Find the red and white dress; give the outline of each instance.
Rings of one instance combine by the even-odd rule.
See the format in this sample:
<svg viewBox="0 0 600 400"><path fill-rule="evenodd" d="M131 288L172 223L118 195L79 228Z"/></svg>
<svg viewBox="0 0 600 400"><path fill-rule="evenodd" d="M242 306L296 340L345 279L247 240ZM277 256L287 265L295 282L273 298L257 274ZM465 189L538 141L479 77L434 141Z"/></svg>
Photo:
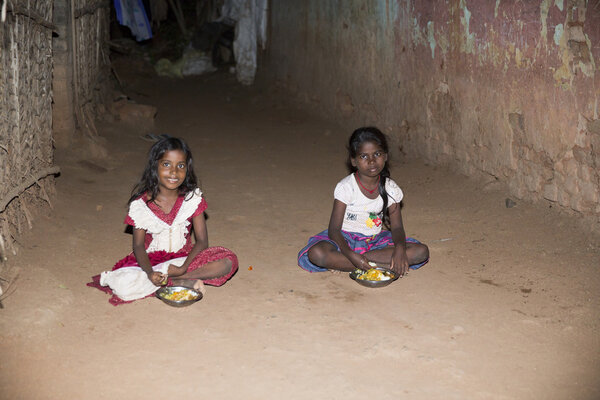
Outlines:
<svg viewBox="0 0 600 400"><path fill-rule="evenodd" d="M125 223L136 229L146 229L145 247L152 266L176 259L185 259L193 247L193 243L191 239L192 219L206 210L207 206L200 190L196 190L184 196L179 196L170 212L165 214L155 203L148 203L146 194L131 202ZM216 246L205 249L198 253L190 264L187 271L191 271L200 268L207 263L227 258L231 259L232 267L230 272L224 276L202 281L206 284L214 286L221 286L234 275L238 268L238 261L236 255L230 250L224 247ZM127 302L116 296L108 286L101 285L101 275L96 275L88 285L97 288L113 295L109 301L115 305ZM135 254L131 253L116 263L112 271L126 267L139 267ZM171 284L171 278L167 284Z"/></svg>

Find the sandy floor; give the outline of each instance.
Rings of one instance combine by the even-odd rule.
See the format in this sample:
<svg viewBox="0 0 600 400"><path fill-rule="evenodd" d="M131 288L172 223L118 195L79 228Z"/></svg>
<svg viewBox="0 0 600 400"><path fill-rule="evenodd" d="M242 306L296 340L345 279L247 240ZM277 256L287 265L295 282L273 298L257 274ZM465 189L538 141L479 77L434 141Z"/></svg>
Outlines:
<svg viewBox="0 0 600 400"><path fill-rule="evenodd" d="M383 289L366 289L340 273L309 274L296 266L296 254L310 235L327 227L334 184L346 174L344 144L349 131L285 106L257 87L239 87L230 75L216 74L186 81L123 77L126 93L137 101L159 107L154 133L167 132L189 140L208 205L210 244L231 247L239 256L240 270L223 288L208 288L205 299L189 308L176 309L151 298L117 307L108 304L108 295L85 285L91 276L109 268L131 250L131 236L124 232L123 220L130 189L141 173L149 143L138 138L140 133L113 122L98 125L110 151L108 160L91 160L86 152L56 153L63 174L57 179L58 196L51 212L36 217L34 229L25 234L18 257L10 258L10 266L20 274L0 313L0 398L5 399L139 399L162 398L267 399L600 399L600 257L599 238L585 235L574 221L549 208L519 202L512 209L505 206L506 193L493 184L477 183L420 162L396 159L391 174L406 193L403 213L407 233L430 245L430 264Z"/></svg>

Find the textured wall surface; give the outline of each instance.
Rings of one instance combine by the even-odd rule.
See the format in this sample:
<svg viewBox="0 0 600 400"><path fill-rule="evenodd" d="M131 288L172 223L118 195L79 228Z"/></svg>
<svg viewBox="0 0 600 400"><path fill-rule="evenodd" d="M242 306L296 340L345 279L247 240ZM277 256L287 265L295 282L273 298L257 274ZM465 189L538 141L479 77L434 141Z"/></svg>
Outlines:
<svg viewBox="0 0 600 400"><path fill-rule="evenodd" d="M53 90L53 137L56 148L64 148L69 147L73 138L76 124L73 103L73 81L72 70L73 70L71 34L72 28L70 23L71 17L70 3L69 0L55 0L53 10L53 20L57 28L58 32L53 38L52 44L53 48L53 80L52 84Z"/></svg>
<svg viewBox="0 0 600 400"><path fill-rule="evenodd" d="M71 13L58 20L69 26L67 19L71 18L76 22L73 30L67 30L56 25L53 16L54 1L40 1L22 0L7 2L5 18L0 23L0 261L8 253L16 254L18 239L25 227L31 227L35 210L51 206L51 200L55 189L53 176L59 169L54 165L53 108L53 78L58 82L67 79L68 70L74 71L72 85L61 85L61 90L71 90L73 95L60 98L75 100L75 106L69 109L77 113L77 123L93 128L93 119L108 87L106 81L109 65L107 46L110 3L106 0L85 0L75 2L77 7ZM75 45L71 55L62 54L58 76L54 75L53 63L54 51L52 37L54 31L63 34L73 34ZM66 127L59 120L56 126ZM67 0L60 0L63 5Z"/></svg>
<svg viewBox="0 0 600 400"><path fill-rule="evenodd" d="M97 135L95 124L95 118L99 116L100 109L99 105L105 104L110 90L109 74L110 63L108 46L109 38L109 32L110 2L103 0L78 0L71 3L72 18L69 24L72 42L70 48L72 65L70 66L73 85L73 92L72 96L76 125L82 132L93 138Z"/></svg>
<svg viewBox="0 0 600 400"><path fill-rule="evenodd" d="M9 3L5 21L0 23L0 239L0 257L5 257L7 252L15 253L14 243L23 229L31 225L33 210L40 203L44 203L46 207L50 204L50 198L54 191L54 179L44 172L53 166L52 131L52 94L51 90L52 74L52 44L52 1L42 2L21 2ZM23 187L15 197L15 190L29 180L31 186ZM38 182L31 181L32 178L40 178Z"/></svg>
<svg viewBox="0 0 600 400"><path fill-rule="evenodd" d="M600 221L600 70L600 0L450 0L437 2L398 0L308 0L303 2L271 2L271 40L264 67L279 83L302 100L351 128L366 124L378 125L395 139L401 151L439 165L447 165L471 176L490 175L508 184L512 195L527 200L547 200Z"/></svg>
<svg viewBox="0 0 600 400"><path fill-rule="evenodd" d="M109 74L110 63L108 46L109 36L110 2L103 0L79 0L73 2L74 29L73 30L75 47L73 50L76 61L74 64L76 69L74 79L77 100L82 108L89 111L90 115L96 116L96 104L102 104L105 100L106 92L109 87L107 79Z"/></svg>
<svg viewBox="0 0 600 400"><path fill-rule="evenodd" d="M80 133L84 133L93 137L97 134L94 119L99 116L102 104L106 102L110 85L108 81L110 64L108 47L109 33L110 0L54 0L54 19L59 35L53 39L53 62L54 66L53 87L54 96L53 115L54 119L53 130L56 148L69 148Z"/></svg>

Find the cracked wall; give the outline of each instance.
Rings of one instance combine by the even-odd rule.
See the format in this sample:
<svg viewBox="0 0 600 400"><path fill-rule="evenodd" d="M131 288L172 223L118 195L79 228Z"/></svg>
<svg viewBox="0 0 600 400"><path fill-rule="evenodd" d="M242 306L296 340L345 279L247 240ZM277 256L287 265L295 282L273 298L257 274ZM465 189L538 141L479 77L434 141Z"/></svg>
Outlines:
<svg viewBox="0 0 600 400"><path fill-rule="evenodd" d="M468 175L491 175L507 184L513 196L534 201L546 200L600 221L600 177L598 172L600 148L600 0L547 0L529 1L449 0L441 2L379 0L373 1L308 0L300 3L271 4L271 46L266 55L266 69L282 85L308 104L351 128L366 124L377 125L389 133L401 151L439 165L450 166Z"/></svg>

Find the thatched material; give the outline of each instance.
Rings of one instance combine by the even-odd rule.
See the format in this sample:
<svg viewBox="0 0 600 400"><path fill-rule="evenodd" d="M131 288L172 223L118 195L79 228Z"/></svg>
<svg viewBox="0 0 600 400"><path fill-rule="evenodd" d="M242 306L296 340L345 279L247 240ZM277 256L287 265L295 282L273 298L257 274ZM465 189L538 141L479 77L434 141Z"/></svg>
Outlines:
<svg viewBox="0 0 600 400"><path fill-rule="evenodd" d="M59 170L53 159L52 116L53 48L52 33L58 29L52 22L54 1L6 0L6 17L0 23L0 131L0 262L5 261L8 253L16 254L20 236L25 226L31 228L34 217L40 209L52 207L51 200L55 193L54 176ZM74 94L76 115L79 126L92 136L96 135L94 124L96 105L103 102L109 88L107 82L109 63L107 46L109 27L109 0L77 0L71 13L73 41L76 45L73 50Z"/></svg>
<svg viewBox="0 0 600 400"><path fill-rule="evenodd" d="M52 24L52 1L39 2L27 1L8 1L6 19L0 23L0 43L2 47L0 54L0 109L4 111L0 121L0 201L3 205L0 215L0 260L4 260L8 251L16 254L15 242L25 226L31 226L33 215L32 210L36 209L44 203L47 205L54 191L53 177L39 176L39 172L53 167L52 132L52 58L52 31L56 29ZM37 176L39 180L35 180L19 193L15 193L15 188L23 187L25 182L33 176Z"/></svg>
<svg viewBox="0 0 600 400"><path fill-rule="evenodd" d="M107 81L110 69L110 61L108 56L109 22L109 3L105 0L86 0L78 1L72 11L72 16L73 62L74 107L78 126L92 138L98 135L94 124L96 105L105 102L108 88Z"/></svg>

